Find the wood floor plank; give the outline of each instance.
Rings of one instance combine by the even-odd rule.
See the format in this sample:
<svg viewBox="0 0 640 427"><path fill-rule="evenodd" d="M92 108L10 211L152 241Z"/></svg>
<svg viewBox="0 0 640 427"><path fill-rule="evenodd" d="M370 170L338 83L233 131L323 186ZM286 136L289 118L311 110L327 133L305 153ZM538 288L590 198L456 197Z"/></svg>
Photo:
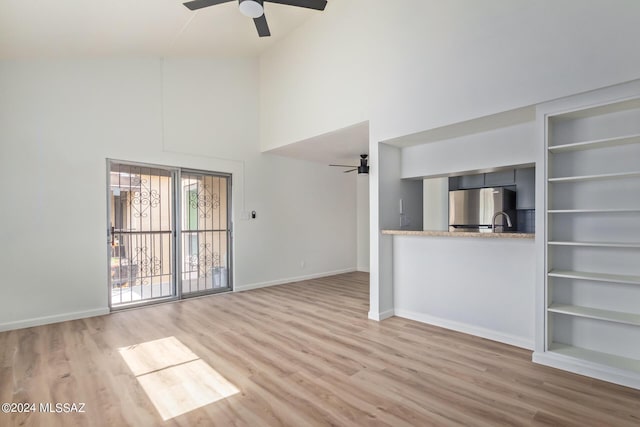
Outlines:
<svg viewBox="0 0 640 427"><path fill-rule="evenodd" d="M455 425L493 426L497 425L640 426L640 391L533 364L530 351L429 325L394 317L381 322L368 320L368 274L350 273L237 293L228 293L120 312L110 315L0 333L0 401L5 402L85 402L85 414L32 413L0 414L0 426L308 426L406 426ZM232 387L217 400L201 403L181 414L179 410L185 396L173 394L160 379L154 383L136 376L121 352L128 348L150 359L140 366L154 366L162 375L157 378L172 378L168 371L182 365L179 358L172 362L173 354L193 354L202 372L180 386L185 390L204 386L209 371ZM153 395L173 396L172 409L179 413L167 420L141 383L157 385ZM162 354L134 348L152 348L168 338L182 350Z"/></svg>

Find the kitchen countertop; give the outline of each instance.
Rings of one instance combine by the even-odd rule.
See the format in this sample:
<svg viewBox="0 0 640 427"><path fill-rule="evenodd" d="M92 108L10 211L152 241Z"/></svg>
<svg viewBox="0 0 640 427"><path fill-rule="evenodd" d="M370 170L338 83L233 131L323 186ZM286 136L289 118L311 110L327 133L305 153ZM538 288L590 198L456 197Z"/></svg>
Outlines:
<svg viewBox="0 0 640 427"><path fill-rule="evenodd" d="M509 232L505 233L479 232L460 232L438 231L399 230L382 230L381 234L394 235L419 236L452 237L462 237L485 238L497 238L520 239L535 239L535 233L517 233Z"/></svg>

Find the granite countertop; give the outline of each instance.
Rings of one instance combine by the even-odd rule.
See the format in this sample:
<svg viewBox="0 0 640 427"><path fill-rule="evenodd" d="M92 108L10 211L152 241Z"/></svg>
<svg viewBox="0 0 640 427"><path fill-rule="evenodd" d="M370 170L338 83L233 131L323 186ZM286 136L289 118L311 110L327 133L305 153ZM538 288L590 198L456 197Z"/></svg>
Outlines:
<svg viewBox="0 0 640 427"><path fill-rule="evenodd" d="M486 238L498 238L521 239L535 239L535 233L518 233L508 232L504 233L480 232L460 232L438 231L428 231L406 230L382 230L381 234L394 235L419 236L453 237L463 237Z"/></svg>

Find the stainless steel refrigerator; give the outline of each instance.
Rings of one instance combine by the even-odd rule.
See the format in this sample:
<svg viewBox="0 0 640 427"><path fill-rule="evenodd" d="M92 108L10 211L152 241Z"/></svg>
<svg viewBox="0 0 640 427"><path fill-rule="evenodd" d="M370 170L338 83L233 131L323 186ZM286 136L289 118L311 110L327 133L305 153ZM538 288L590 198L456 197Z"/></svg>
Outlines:
<svg viewBox="0 0 640 427"><path fill-rule="evenodd" d="M516 193L508 189L498 187L449 191L449 231L512 232L516 230ZM512 226L509 227L505 216L501 214L496 217L496 230L492 230L492 221L497 212L503 212L509 216Z"/></svg>

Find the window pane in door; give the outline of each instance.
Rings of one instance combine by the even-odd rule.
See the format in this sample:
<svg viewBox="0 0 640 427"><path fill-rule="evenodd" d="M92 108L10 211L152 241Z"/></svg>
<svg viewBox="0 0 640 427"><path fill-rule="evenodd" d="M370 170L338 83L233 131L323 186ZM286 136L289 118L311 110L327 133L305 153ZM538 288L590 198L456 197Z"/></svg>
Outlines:
<svg viewBox="0 0 640 427"><path fill-rule="evenodd" d="M173 267L173 171L158 168L137 166L112 162L110 166L109 183L111 237L109 241L111 306L116 306L175 296L175 289Z"/></svg>
<svg viewBox="0 0 640 427"><path fill-rule="evenodd" d="M198 294L230 289L229 264L229 244L228 209L229 205L228 196L229 177L220 175L183 172L181 178L183 222L182 227L182 270L181 285L183 294Z"/></svg>

